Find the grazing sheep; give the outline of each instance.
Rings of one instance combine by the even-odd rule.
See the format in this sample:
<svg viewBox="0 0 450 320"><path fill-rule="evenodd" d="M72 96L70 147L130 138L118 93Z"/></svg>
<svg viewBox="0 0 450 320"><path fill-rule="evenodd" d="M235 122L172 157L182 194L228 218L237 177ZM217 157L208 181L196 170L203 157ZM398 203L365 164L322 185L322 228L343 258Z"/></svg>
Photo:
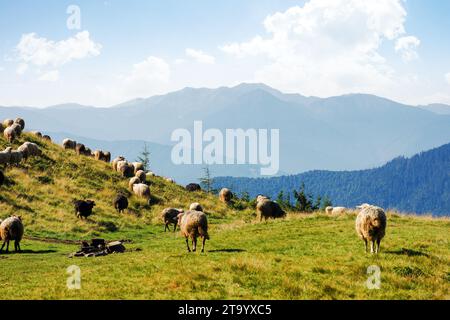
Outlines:
<svg viewBox="0 0 450 320"><path fill-rule="evenodd" d="M112 167L114 171L118 172L118 170L117 166L118 162L123 161L125 161L125 157L121 156L119 156L115 158L112 162Z"/></svg>
<svg viewBox="0 0 450 320"><path fill-rule="evenodd" d="M50 136L48 135L43 135L42 138L47 141L52 142L52 140Z"/></svg>
<svg viewBox="0 0 450 320"><path fill-rule="evenodd" d="M86 218L93 214L92 210L95 205L95 202L91 200L85 200L87 201L81 200L74 200L73 202L75 210L75 214L76 214L78 218L82 219L84 216L85 220Z"/></svg>
<svg viewBox="0 0 450 320"><path fill-rule="evenodd" d="M17 137L21 136L23 130L20 124L19 123L15 123L9 128L12 128L15 132Z"/></svg>
<svg viewBox="0 0 450 320"><path fill-rule="evenodd" d="M367 204L356 207L361 210L358 215L356 219L355 225L356 231L359 236L365 243L366 254L368 250L368 241L370 241L371 247L371 253L375 253L378 254L380 249L380 243L385 235L385 233L387 222L386 214L382 208Z"/></svg>
<svg viewBox="0 0 450 320"><path fill-rule="evenodd" d="M21 251L20 246L20 242L22 239L24 232L24 227L20 216L13 216L8 218L1 222L0 227L0 238L3 242L0 252L2 252L6 243L6 252L9 252L9 242L14 240L15 251Z"/></svg>
<svg viewBox="0 0 450 320"><path fill-rule="evenodd" d="M5 177L2 171L0 171L0 186L3 185L4 181L5 181ZM1 224L1 220L0 222Z"/></svg>
<svg viewBox="0 0 450 320"><path fill-rule="evenodd" d="M124 177L130 178L134 176L134 169L132 165L126 161L119 161L117 164L117 171L122 174L123 178Z"/></svg>
<svg viewBox="0 0 450 320"><path fill-rule="evenodd" d="M109 163L111 159L111 155L110 152L105 152L101 150L95 150L93 153L95 159L101 161L107 162Z"/></svg>
<svg viewBox="0 0 450 320"><path fill-rule="evenodd" d="M203 208L199 203L195 202L196 203L192 203L189 208L190 211L198 211L203 212Z"/></svg>
<svg viewBox="0 0 450 320"><path fill-rule="evenodd" d="M185 238L188 252L191 252L189 245L189 237L192 241L193 251L196 252L197 243L197 239L199 236L203 239L202 244L202 248L201 252L204 253L205 241L210 239L208 232L208 223L206 214L202 212L198 211L189 211L184 213L180 213L178 216L178 224L180 228L182 234Z"/></svg>
<svg viewBox="0 0 450 320"><path fill-rule="evenodd" d="M6 140L10 143L12 143L17 137L17 133L15 129L11 126L9 127L8 127L4 130L3 134Z"/></svg>
<svg viewBox="0 0 450 320"><path fill-rule="evenodd" d="M10 165L19 164L23 159L23 155L21 151L16 150L12 150L12 148L11 147L7 147L4 152L8 153L9 155L9 163Z"/></svg>
<svg viewBox="0 0 450 320"><path fill-rule="evenodd" d="M347 212L347 208L343 207L335 207L329 206L325 208L326 213L329 214L335 215L344 214Z"/></svg>
<svg viewBox="0 0 450 320"><path fill-rule="evenodd" d="M38 156L40 156L42 153L37 144L29 142L26 142L20 146L17 150L21 152L22 152L23 158L26 159L29 157Z"/></svg>
<svg viewBox="0 0 450 320"><path fill-rule="evenodd" d="M67 138L63 140L62 144L63 148L67 150L68 149L76 150L74 149L76 149L77 142L73 140Z"/></svg>
<svg viewBox="0 0 450 320"><path fill-rule="evenodd" d="M10 119L5 119L3 122L3 126L5 129L13 125L14 124L14 120Z"/></svg>
<svg viewBox="0 0 450 320"><path fill-rule="evenodd" d="M37 131L31 131L30 133L34 135L39 138L42 138L43 136L41 132Z"/></svg>
<svg viewBox="0 0 450 320"><path fill-rule="evenodd" d="M179 214L184 212L184 210L180 209L171 208L167 208L162 211L161 216L165 224L165 228L164 231L170 230L169 226L170 224L174 224L174 232L176 231L178 222L178 216Z"/></svg>
<svg viewBox="0 0 450 320"><path fill-rule="evenodd" d="M144 171L145 170L144 165L143 163L139 162L133 162L132 164L134 168L134 174L135 174L140 170Z"/></svg>
<svg viewBox="0 0 450 320"><path fill-rule="evenodd" d="M84 144L78 143L77 142L75 149L75 150L78 156L79 155L85 155L86 153L86 148Z"/></svg>
<svg viewBox="0 0 450 320"><path fill-rule="evenodd" d="M222 188L219 194L219 200L225 203L229 203L231 200L233 196L232 192L228 189L227 188Z"/></svg>
<svg viewBox="0 0 450 320"><path fill-rule="evenodd" d="M139 197L145 198L148 200L148 204L150 204L151 198L150 189L148 185L141 183L136 183L138 184L134 184L132 188L135 195Z"/></svg>
<svg viewBox="0 0 450 320"><path fill-rule="evenodd" d="M138 170L135 175L142 183L145 183L146 181L146 173L142 170Z"/></svg>
<svg viewBox="0 0 450 320"><path fill-rule="evenodd" d="M259 196L259 200L257 203L256 207L257 215L259 215L260 219L261 222L264 217L264 220L267 220L269 218L281 218L286 216L286 214L282 209L279 204L266 198L267 197Z"/></svg>
<svg viewBox="0 0 450 320"><path fill-rule="evenodd" d="M122 213L124 210L128 208L128 200L126 196L122 194L118 194L115 199L114 202L114 206L118 213Z"/></svg>
<svg viewBox="0 0 450 320"><path fill-rule="evenodd" d="M130 190L133 190L133 186L134 184L138 184L142 182L141 181L138 177L132 177L129 181L129 186Z"/></svg>
<svg viewBox="0 0 450 320"><path fill-rule="evenodd" d="M170 183L175 183L175 180L171 178L165 178L166 181Z"/></svg>
<svg viewBox="0 0 450 320"><path fill-rule="evenodd" d="M25 121L21 118L16 118L14 122L14 123L19 125L21 129L22 132L25 128Z"/></svg>
<svg viewBox="0 0 450 320"><path fill-rule="evenodd" d="M200 185L196 183L191 183L187 185L186 185L185 189L190 192L200 191L202 190Z"/></svg>
<svg viewBox="0 0 450 320"><path fill-rule="evenodd" d="M155 177L156 175L154 172L150 171L148 171L147 174L148 177Z"/></svg>
<svg viewBox="0 0 450 320"><path fill-rule="evenodd" d="M5 150L0 152L0 165L4 165L5 166L9 164L10 163L11 155L11 151L12 147L11 149L10 147Z"/></svg>

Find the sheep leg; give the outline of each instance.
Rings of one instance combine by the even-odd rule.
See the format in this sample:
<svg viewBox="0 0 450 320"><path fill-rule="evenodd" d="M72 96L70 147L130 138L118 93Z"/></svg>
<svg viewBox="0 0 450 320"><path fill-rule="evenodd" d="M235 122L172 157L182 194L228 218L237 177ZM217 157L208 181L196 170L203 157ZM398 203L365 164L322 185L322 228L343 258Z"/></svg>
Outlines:
<svg viewBox="0 0 450 320"><path fill-rule="evenodd" d="M8 239L6 242L6 251L8 254L9 250L9 246L10 242Z"/></svg>
<svg viewBox="0 0 450 320"><path fill-rule="evenodd" d="M375 253L374 252L375 241L371 241L371 254Z"/></svg>
<svg viewBox="0 0 450 320"><path fill-rule="evenodd" d="M3 243L2 247L0 248L0 252L2 252L4 247L6 243L6 239Z"/></svg>
<svg viewBox="0 0 450 320"><path fill-rule="evenodd" d="M168 228L168 223L166 223L165 226L164 232L166 232Z"/></svg>
<svg viewBox="0 0 450 320"><path fill-rule="evenodd" d="M193 237L192 242L193 248L193 252L196 252L197 244L197 237Z"/></svg>
<svg viewBox="0 0 450 320"><path fill-rule="evenodd" d="M365 245L365 252L368 253L368 244L367 239L364 239Z"/></svg>
<svg viewBox="0 0 450 320"><path fill-rule="evenodd" d="M186 243L188 251L189 252L191 252L189 245L189 240L190 239L186 238Z"/></svg>
<svg viewBox="0 0 450 320"><path fill-rule="evenodd" d="M177 226L176 222L174 225L174 230L172 231L176 232L178 224Z"/></svg>
<svg viewBox="0 0 450 320"><path fill-rule="evenodd" d="M380 245L381 239L377 239L377 248L376 253L378 254L380 251Z"/></svg>
<svg viewBox="0 0 450 320"><path fill-rule="evenodd" d="M201 251L203 254L205 245L206 239L206 238L207 237L203 236L202 243L202 249Z"/></svg>

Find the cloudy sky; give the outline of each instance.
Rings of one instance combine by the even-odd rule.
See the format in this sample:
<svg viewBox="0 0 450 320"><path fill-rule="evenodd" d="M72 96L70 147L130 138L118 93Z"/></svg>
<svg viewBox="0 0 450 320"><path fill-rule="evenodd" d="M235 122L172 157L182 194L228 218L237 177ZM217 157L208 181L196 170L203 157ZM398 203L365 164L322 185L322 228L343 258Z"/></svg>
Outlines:
<svg viewBox="0 0 450 320"><path fill-rule="evenodd" d="M125 1L114 0L100 1L12 1L0 0L0 105L45 106L69 102L100 106L109 106L135 98L164 93L186 87L210 87L229 86L244 82L262 82L283 91L324 97L349 93L372 93L409 104L450 103L450 1L432 0L311 0L307 1L285 0L238 0L216 1L205 0Z"/></svg>

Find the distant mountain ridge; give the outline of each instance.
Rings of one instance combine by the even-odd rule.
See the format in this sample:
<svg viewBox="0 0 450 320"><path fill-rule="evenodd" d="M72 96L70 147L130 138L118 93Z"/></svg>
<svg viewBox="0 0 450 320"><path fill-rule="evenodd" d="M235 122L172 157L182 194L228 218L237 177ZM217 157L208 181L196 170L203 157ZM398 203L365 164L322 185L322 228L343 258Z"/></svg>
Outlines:
<svg viewBox="0 0 450 320"><path fill-rule="evenodd" d="M0 118L22 116L27 122L27 128L48 132L60 132L102 141L146 141L170 147L173 143L170 139L172 131L179 128L192 129L195 120L202 120L204 129L213 128L224 130L229 128L280 129L280 174L293 174L315 169L336 170L356 170L376 167L400 155L409 156L450 142L450 116L401 104L372 95L356 94L327 98L307 97L297 94L286 94L262 84L242 84L234 87L222 87L215 89L199 88L187 88L163 95L134 100L109 108L98 108L73 104L56 106L42 109L22 107L0 107ZM227 169L233 175L253 175L254 170L247 168L237 170L232 166L219 168L220 173ZM165 164L172 160L166 155ZM371 153L370 157L362 156Z"/></svg>
<svg viewBox="0 0 450 320"><path fill-rule="evenodd" d="M358 171L313 171L295 175L267 178L244 178L222 177L214 178L213 187L217 189L224 187L230 188L239 194L247 192L253 197L259 194L265 194L275 199L281 190L286 195L299 188L304 182L306 191L315 196L319 195L329 197L335 205L341 206L352 207L362 203L372 203L387 208L408 212L423 214L431 213L438 216L450 216L450 143L440 147L414 156L410 158L399 157L378 168Z"/></svg>

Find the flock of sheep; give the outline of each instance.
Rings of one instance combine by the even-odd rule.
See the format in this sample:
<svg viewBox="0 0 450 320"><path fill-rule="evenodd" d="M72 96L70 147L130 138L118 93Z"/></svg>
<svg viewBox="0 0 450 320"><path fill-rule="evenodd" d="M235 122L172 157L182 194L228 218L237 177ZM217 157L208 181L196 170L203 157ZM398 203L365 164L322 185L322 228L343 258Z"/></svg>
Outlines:
<svg viewBox="0 0 450 320"><path fill-rule="evenodd" d="M82 144L70 139L65 139L62 143L63 149L72 149L79 155L92 157L100 161L111 162L113 170L119 173L124 177L129 178L129 187L133 194L139 197L144 198L151 204L151 195L147 177L155 176L154 172L146 171L142 162L128 162L122 155L111 161L111 156L110 152L99 150L94 151ZM202 239L202 252L204 252L205 241L209 239L208 228L208 220L203 208L200 203L192 203L187 211L175 208L167 208L162 211L161 217L165 225L164 231L170 230L169 225L174 224L174 233L178 226L186 241L187 248L190 253L189 238L192 242L192 250L196 251L198 236ZM371 246L371 253L379 253L380 243L385 234L387 217L383 209L369 204L364 204L357 207L360 211L357 216L355 225L357 234L365 243L367 253L369 242ZM24 227L20 216L12 216L4 220L0 220L0 238L3 242L0 253L6 244L6 251L9 251L9 241L15 241L15 250L20 252L20 242L23 236ZM43 154L36 143L26 142L14 151L10 146L0 153L0 166L16 165L25 159ZM259 195L256 199L256 212L261 221L271 218L284 218L286 214L277 202L270 200L267 196ZM12 143L23 131L25 127L25 121L20 117L15 120L8 119L0 124L0 129L8 142ZM91 214L96 203L92 200L74 200L73 203L76 215L80 218L88 218ZM113 201L114 208L120 213L128 208L128 200L125 194L118 194ZM230 205L234 194L227 188L223 188L219 193L219 200ZM345 213L347 209L343 207L326 207L326 213L332 215ZM201 191L200 185L193 183L186 186L187 191ZM33 135L51 142L51 138L34 130ZM4 176L0 170L0 185L4 182ZM175 183L173 179L165 178L169 183Z"/></svg>

